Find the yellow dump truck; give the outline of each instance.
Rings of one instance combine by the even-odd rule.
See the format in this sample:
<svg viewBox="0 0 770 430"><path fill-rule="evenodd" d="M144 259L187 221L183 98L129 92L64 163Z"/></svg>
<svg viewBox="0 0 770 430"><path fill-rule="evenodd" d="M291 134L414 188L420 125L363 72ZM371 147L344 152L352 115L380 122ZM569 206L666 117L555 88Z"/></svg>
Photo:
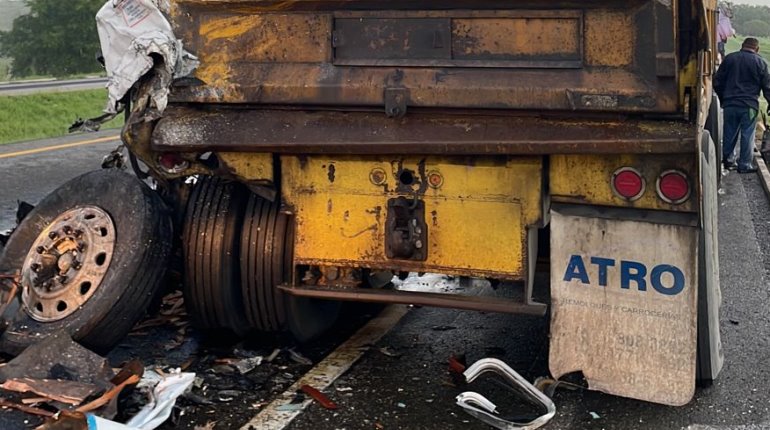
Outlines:
<svg viewBox="0 0 770 430"><path fill-rule="evenodd" d="M718 321L717 186L720 169L719 107L711 95L716 0L467 1L285 0L122 0L104 5L132 39L129 52L147 51L142 60L107 61L112 93L121 71L148 64L130 90L113 98L129 112L122 136L138 177L153 179L154 191L128 175L113 170L84 175L43 201L12 236L0 266L18 276L24 305L3 337L4 344L19 347L63 327L88 346L107 349L129 329L156 294L173 249L180 249L186 306L200 328L289 332L303 341L329 328L344 301L404 303L472 310L551 316L549 366L554 377L581 371L592 389L675 406L691 401L696 381L713 381L722 366ZM387 280L410 271L489 279L506 294L483 296L398 290ZM164 46L137 29L155 19L178 39ZM550 263L550 286L541 298L533 284L539 255ZM176 69L185 57L196 65L189 72Z"/></svg>

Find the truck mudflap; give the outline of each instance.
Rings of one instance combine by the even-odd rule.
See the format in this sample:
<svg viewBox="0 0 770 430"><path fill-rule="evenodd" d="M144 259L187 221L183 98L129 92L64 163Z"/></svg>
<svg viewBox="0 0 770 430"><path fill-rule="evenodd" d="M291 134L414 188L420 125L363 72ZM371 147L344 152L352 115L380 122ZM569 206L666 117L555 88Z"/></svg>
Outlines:
<svg viewBox="0 0 770 430"><path fill-rule="evenodd" d="M590 388L616 395L675 406L686 404L692 399L695 387L697 323L697 262L698 228L692 225L677 225L577 214L567 209L554 208L551 212L551 280L552 310L549 366L555 379L569 373L582 371Z"/></svg>

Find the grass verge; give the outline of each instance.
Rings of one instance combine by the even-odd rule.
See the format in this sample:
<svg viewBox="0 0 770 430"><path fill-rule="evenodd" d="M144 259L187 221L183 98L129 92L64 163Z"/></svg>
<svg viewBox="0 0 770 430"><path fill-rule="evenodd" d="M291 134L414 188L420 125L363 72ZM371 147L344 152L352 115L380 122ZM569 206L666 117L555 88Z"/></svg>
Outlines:
<svg viewBox="0 0 770 430"><path fill-rule="evenodd" d="M738 51L741 49L741 45L744 39L750 36L738 35L736 37L728 39L726 46L726 53L728 54L732 52ZM770 38L756 37L759 41L760 45L760 50L759 55L763 57L767 61L769 60L770 52Z"/></svg>
<svg viewBox="0 0 770 430"><path fill-rule="evenodd" d="M65 92L53 92L14 96L0 96L0 144L28 140L61 136L66 135L68 127L79 118L90 118L99 116L107 100L106 90L101 89ZM116 128L122 127L123 115L103 125L101 129Z"/></svg>

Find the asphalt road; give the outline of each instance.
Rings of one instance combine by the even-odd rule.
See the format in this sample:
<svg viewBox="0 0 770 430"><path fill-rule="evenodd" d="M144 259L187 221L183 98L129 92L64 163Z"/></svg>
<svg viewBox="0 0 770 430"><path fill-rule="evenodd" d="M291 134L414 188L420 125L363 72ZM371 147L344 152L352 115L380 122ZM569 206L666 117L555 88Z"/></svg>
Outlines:
<svg viewBox="0 0 770 430"><path fill-rule="evenodd" d="M720 197L720 274L723 297L721 324L726 363L721 375L711 388L698 388L694 400L684 407L669 407L607 395L598 392L559 390L554 399L558 413L545 429L682 429L692 425L702 425L722 429L743 429L745 425L754 425L758 428L770 428L770 291L767 287L767 271L770 266L770 207L756 177L732 173L724 179L724 193ZM547 325L543 319L422 308L414 310L382 340L384 344L404 354L396 359L380 354L370 354L336 384L355 389L338 395L342 412L325 410L315 406L290 426L291 430L338 429L366 429L377 423L388 429L488 429L454 405L454 397L465 389L452 386L447 376L447 358L452 354L466 354L468 363L489 356L500 358L531 381L547 374ZM506 399L497 404L502 408Z"/></svg>
<svg viewBox="0 0 770 430"><path fill-rule="evenodd" d="M529 380L547 375L548 325L546 319L426 308L412 308L391 331L364 351L363 358L325 390L340 409L330 411L313 404L287 427L296 430L350 429L489 429L461 410L453 400L463 390L447 373L448 356L465 354L468 364L485 357L499 357ZM766 284L770 268L770 205L755 176L732 173L724 178L720 204L720 262L723 302L721 317L726 364L718 381L710 388L699 388L693 401L681 408L668 407L586 391L558 390L554 399L558 413L545 429L735 429L770 428L770 291ZM157 348L174 338L175 330L158 329L143 336L132 336L109 356L114 364L137 355L147 364L178 366L194 357L192 369L204 377L209 391L195 391L208 398L204 401L180 401L185 412L172 423L164 424L163 429L192 428L213 420L220 429L240 427L312 366L298 363L283 353L277 361L243 377L218 371L213 357L232 356L237 349L251 349L265 355L275 347L298 347L279 338L252 338L243 343L210 339L190 331L180 347L168 350ZM110 131L60 140L0 146L0 170L4 173L0 196L0 230L12 227L17 199L34 203L65 180L99 166L102 156L114 148L117 142L91 143L54 150L23 154L52 145L70 145L79 140L92 140L110 136ZM316 364L364 322L359 313L351 313L326 339L297 348ZM504 410L520 415L535 412L520 405L511 394L493 385L478 386ZM538 288L544 289L547 275L538 276ZM484 286L484 281L474 281L476 287Z"/></svg>
<svg viewBox="0 0 770 430"><path fill-rule="evenodd" d="M15 216L19 201L35 203L59 185L85 172L100 168L102 157L107 154L119 144L117 137L119 130L107 130L89 134L75 134L64 137L28 142L0 145L0 171L2 175L0 190L0 231L4 231L15 226Z"/></svg>
<svg viewBox="0 0 770 430"><path fill-rule="evenodd" d="M102 77L90 78L67 80L53 80L25 81L9 82L0 84L0 96L17 95L22 95L40 92L63 91L70 91L105 88L109 79Z"/></svg>

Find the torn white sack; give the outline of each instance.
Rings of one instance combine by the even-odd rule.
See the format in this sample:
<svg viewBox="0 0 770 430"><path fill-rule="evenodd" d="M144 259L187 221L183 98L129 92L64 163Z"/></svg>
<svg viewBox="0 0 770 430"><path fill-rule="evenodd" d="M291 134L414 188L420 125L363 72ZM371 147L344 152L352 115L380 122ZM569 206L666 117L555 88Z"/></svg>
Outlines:
<svg viewBox="0 0 770 430"><path fill-rule="evenodd" d="M197 58L182 50L182 43L174 35L171 25L157 5L164 6L164 2L160 0L108 0L97 14L96 18L102 53L109 81L107 88L109 92L109 100L105 112L115 114L117 103L139 79L151 69L154 64L151 54L160 55L164 60L164 82L151 96L157 109L162 112L166 107L169 88L172 78L188 75L198 64Z"/></svg>
<svg viewBox="0 0 770 430"><path fill-rule="evenodd" d="M162 376L155 372L147 370L136 388L151 388L150 401L133 417L125 424L119 423L101 418L91 414L87 414L88 430L152 430L158 427L169 418L177 398L186 392L192 384L195 378L195 373L181 373L167 374Z"/></svg>

